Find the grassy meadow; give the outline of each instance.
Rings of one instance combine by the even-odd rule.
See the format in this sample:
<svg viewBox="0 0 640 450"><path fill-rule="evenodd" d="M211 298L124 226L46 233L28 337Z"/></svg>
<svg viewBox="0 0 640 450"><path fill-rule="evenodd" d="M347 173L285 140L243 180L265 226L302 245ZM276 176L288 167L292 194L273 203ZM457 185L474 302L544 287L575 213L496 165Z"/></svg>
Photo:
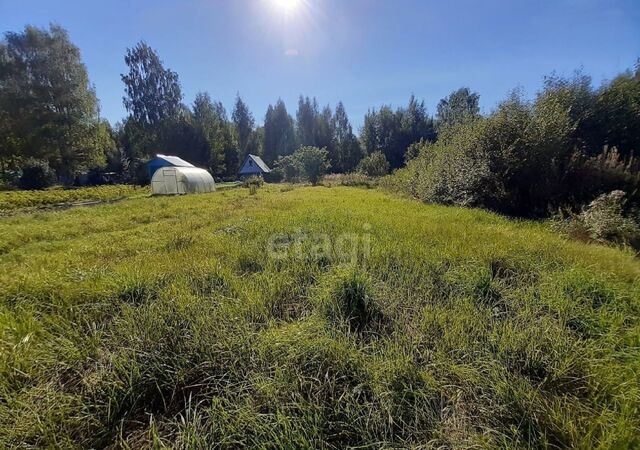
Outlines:
<svg viewBox="0 0 640 450"><path fill-rule="evenodd" d="M640 445L640 263L631 252L564 240L539 223L511 221L484 211L421 204L371 189L269 185L252 195L245 189L180 197L141 197L93 207L20 214L0 218L0 447L32 448L244 448L632 448Z"/></svg>
<svg viewBox="0 0 640 450"><path fill-rule="evenodd" d="M148 195L150 191L148 187L139 187L131 185L106 185L104 186L90 187L74 189L53 188L46 190L30 190L8 191L0 192L0 215L51 207L58 205L64 205L78 202L97 201L110 201L135 196Z"/></svg>

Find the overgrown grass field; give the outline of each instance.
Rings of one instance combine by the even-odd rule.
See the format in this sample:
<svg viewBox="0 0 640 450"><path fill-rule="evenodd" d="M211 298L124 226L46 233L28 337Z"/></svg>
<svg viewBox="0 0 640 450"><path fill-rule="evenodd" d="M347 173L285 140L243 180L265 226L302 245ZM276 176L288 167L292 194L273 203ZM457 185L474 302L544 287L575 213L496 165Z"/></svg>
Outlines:
<svg viewBox="0 0 640 450"><path fill-rule="evenodd" d="M103 186L75 189L68 189L56 188L40 191L37 190L29 191L22 190L18 191L8 191L0 192L0 214L12 213L19 210L25 210L49 207L55 205L86 201L106 201L119 199L127 197L150 194L150 189L147 187L139 187L131 185L108 185Z"/></svg>
<svg viewBox="0 0 640 450"><path fill-rule="evenodd" d="M0 447L256 448L630 448L640 446L640 263L630 252L563 240L538 223L510 221L484 211L426 205L376 191L345 187L287 188L267 185L252 196L246 189L182 197L132 199L113 204L0 218Z"/></svg>

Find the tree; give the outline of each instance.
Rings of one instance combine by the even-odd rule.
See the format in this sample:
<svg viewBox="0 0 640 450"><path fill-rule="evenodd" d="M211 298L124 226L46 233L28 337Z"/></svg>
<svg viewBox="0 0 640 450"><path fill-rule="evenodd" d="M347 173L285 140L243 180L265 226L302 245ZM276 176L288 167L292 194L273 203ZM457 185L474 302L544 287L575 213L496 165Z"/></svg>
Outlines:
<svg viewBox="0 0 640 450"><path fill-rule="evenodd" d="M327 150L314 147L310 147L302 147L295 152L293 156L297 167L298 167L300 174L314 185L316 185L320 179L330 167Z"/></svg>
<svg viewBox="0 0 640 450"><path fill-rule="evenodd" d="M378 151L379 152L374 152L367 156L363 158L358 166L358 171L366 175L373 177L378 177L386 175L389 173L389 164L385 157L383 153Z"/></svg>
<svg viewBox="0 0 640 450"><path fill-rule="evenodd" d="M359 172L372 177L378 177L383 176L388 174L390 166L383 153L378 151L372 153L361 160L358 166L358 172Z"/></svg>
<svg viewBox="0 0 640 450"><path fill-rule="evenodd" d="M240 160L244 160L248 154L249 154L256 149L254 133L255 121L247 106L243 101L238 93L236 97L236 101L232 115L235 131L237 137L240 156L239 154Z"/></svg>
<svg viewBox="0 0 640 450"><path fill-rule="evenodd" d="M335 136L336 156L331 159L331 163L334 170L338 172L348 172L354 170L362 157L362 150L359 142L357 138L354 134L345 109L343 103L340 101L336 107L335 114L333 118L333 125Z"/></svg>
<svg viewBox="0 0 640 450"><path fill-rule="evenodd" d="M229 122L226 110L221 102L215 102L214 107L216 114L218 126L218 131L216 139L222 154L224 155L225 175L228 178L234 178L237 174L240 162L239 155L239 150L237 141L234 137L233 128L233 124Z"/></svg>
<svg viewBox="0 0 640 450"><path fill-rule="evenodd" d="M90 84L86 68L82 62L79 49L71 43L67 31L53 24L48 30L27 26L21 33L7 32L0 44L0 130L2 134L0 141L0 168L19 167L20 161L30 158L46 162L61 176L72 178L74 173L105 163L104 147L113 145L99 118L98 102L94 91Z"/></svg>
<svg viewBox="0 0 640 450"><path fill-rule="evenodd" d="M314 146L320 148L325 148L328 153L329 160L332 164L338 162L338 156L336 152L336 136L335 123L333 119L333 113L329 105L328 105L323 108L321 113L317 115L314 132Z"/></svg>
<svg viewBox="0 0 640 450"><path fill-rule="evenodd" d="M601 152L605 143L605 139L601 130L596 121L596 95L591 84L591 78L578 71L571 78L567 78L551 75L544 78L544 89L536 96L535 107L541 110L557 107L565 111L574 128L568 143L568 148L573 149L593 155Z"/></svg>
<svg viewBox="0 0 640 450"><path fill-rule="evenodd" d="M378 150L382 151L390 164L391 168L398 168L404 165L407 148L412 144L421 140L433 141L436 137L433 120L427 113L424 105L424 101L418 102L415 97L411 96L408 106L404 108L399 108L394 112L390 106L383 106L379 111L370 110L365 117L361 138L366 153L371 153Z"/></svg>
<svg viewBox="0 0 640 450"><path fill-rule="evenodd" d="M150 47L142 40L135 47L127 49L125 61L129 69L128 75L122 74L121 78L125 86L126 95L123 99L124 105L136 121L146 127L158 127L165 119L176 119L181 111L182 94L177 73L165 68L157 52Z"/></svg>
<svg viewBox="0 0 640 450"><path fill-rule="evenodd" d="M471 92L469 88L464 87L452 92L447 98L441 99L437 106L436 120L438 125L438 129L442 129L456 125L479 117L479 93Z"/></svg>
<svg viewBox="0 0 640 450"><path fill-rule="evenodd" d="M390 106L382 106L379 111L373 110L368 112L365 118L362 138L365 148L367 154L379 150L383 152L393 168L400 167L404 161L404 153L406 149L402 147L403 141L401 134L401 121L402 115L401 111L394 112Z"/></svg>
<svg viewBox="0 0 640 450"><path fill-rule="evenodd" d="M276 181L280 181L282 178L286 181L291 182L297 181L300 174L297 160L295 159L294 155L281 156L275 161L274 165L274 169L272 173L275 173Z"/></svg>
<svg viewBox="0 0 640 450"><path fill-rule="evenodd" d="M600 144L618 148L621 154L627 157L633 154L640 155L640 58L636 63L634 72L628 71L615 78L609 83L601 87L597 93L595 122L602 135Z"/></svg>
<svg viewBox="0 0 640 450"><path fill-rule="evenodd" d="M309 97L304 98L300 95L298 105L298 109L296 114L297 134L298 143L303 146L314 146L316 143L316 130L319 113L318 106L316 99L310 100Z"/></svg>
<svg viewBox="0 0 640 450"><path fill-rule="evenodd" d="M295 148L296 143L293 119L288 113L285 104L280 98L275 106L269 105L265 118L264 131L263 156L267 164L271 164L280 156L285 156L293 153Z"/></svg>
<svg viewBox="0 0 640 450"><path fill-rule="evenodd" d="M192 109L193 111L193 124L200 136L201 141L199 146L200 158L213 174L220 175L225 174L225 158L224 147L221 143L221 127L225 126L220 121L220 117L218 112L208 93L197 93Z"/></svg>

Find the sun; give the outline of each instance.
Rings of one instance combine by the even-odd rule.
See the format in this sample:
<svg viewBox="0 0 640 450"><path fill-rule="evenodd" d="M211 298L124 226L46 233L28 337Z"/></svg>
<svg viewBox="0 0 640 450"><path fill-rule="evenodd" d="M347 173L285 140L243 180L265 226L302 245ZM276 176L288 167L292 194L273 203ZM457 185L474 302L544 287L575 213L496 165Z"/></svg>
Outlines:
<svg viewBox="0 0 640 450"><path fill-rule="evenodd" d="M300 2L300 0L273 0L276 4L286 12L291 12L295 10L299 6Z"/></svg>

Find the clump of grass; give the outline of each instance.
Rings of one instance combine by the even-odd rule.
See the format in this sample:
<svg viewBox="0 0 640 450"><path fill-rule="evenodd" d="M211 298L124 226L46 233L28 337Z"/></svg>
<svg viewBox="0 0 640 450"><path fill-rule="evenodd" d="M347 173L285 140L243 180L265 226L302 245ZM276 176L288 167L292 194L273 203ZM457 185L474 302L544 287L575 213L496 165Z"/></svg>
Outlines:
<svg viewBox="0 0 640 450"><path fill-rule="evenodd" d="M166 246L167 251L182 251L187 249L195 243L195 239L192 235L184 234L180 235L172 236Z"/></svg>
<svg viewBox="0 0 640 450"><path fill-rule="evenodd" d="M350 267L345 269L338 269L336 273L332 274L329 280L329 285L324 293L323 306L329 319L334 322L346 324L349 330L356 332L361 332L378 328L383 321L383 317L375 298L373 284L370 278L365 273Z"/></svg>

